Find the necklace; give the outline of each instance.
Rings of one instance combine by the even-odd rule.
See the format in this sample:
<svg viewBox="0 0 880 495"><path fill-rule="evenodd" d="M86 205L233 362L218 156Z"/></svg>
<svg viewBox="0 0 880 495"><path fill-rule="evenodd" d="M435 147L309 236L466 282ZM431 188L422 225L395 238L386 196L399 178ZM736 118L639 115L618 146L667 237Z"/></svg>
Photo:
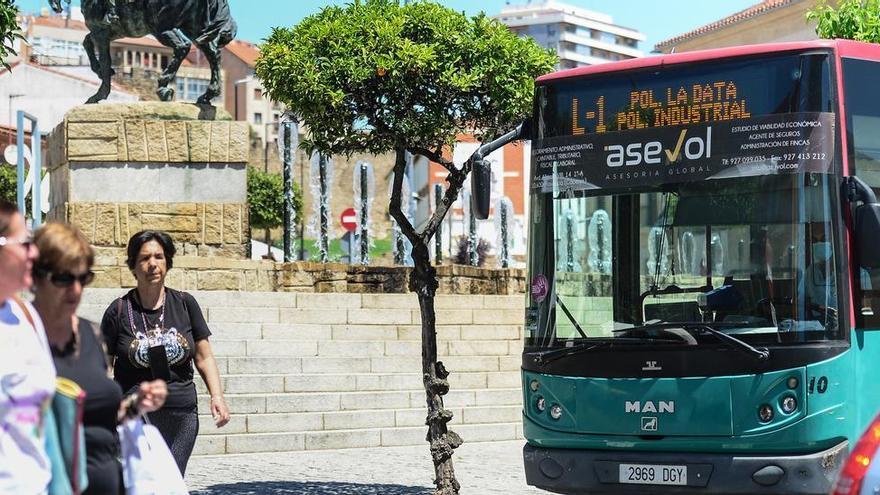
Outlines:
<svg viewBox="0 0 880 495"><path fill-rule="evenodd" d="M159 320L155 327L156 328L164 328L166 294L163 290L162 300L160 310ZM133 334L136 330L133 312L133 306L130 299L127 305L129 319ZM142 305L141 317L145 334L149 334L149 329L145 315L145 311Z"/></svg>

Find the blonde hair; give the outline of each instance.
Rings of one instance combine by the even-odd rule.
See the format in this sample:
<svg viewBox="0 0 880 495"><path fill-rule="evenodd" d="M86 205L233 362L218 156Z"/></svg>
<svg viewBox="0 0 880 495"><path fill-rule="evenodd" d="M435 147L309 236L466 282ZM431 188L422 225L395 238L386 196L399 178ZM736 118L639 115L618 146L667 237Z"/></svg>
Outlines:
<svg viewBox="0 0 880 495"><path fill-rule="evenodd" d="M73 225L59 222L50 222L39 228L34 237L34 241L39 251L39 256L34 265L34 272L50 272L54 273L69 272L84 263L87 269L91 269L94 262L94 252L89 242L81 231Z"/></svg>

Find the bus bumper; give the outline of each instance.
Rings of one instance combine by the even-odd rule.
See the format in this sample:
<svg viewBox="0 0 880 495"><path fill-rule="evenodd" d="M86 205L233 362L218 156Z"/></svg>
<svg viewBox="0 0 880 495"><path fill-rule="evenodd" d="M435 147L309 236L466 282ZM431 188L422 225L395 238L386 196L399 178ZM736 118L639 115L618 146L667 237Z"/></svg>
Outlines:
<svg viewBox="0 0 880 495"><path fill-rule="evenodd" d="M811 454L791 456L766 456L657 452L630 452L603 450L584 450L535 447L527 444L523 450L525 471L527 483L547 491L564 494L671 493L749 494L756 493L825 494L830 492L838 472L848 453L848 442L844 441L827 450ZM620 464L686 466L687 477L685 486L620 483Z"/></svg>

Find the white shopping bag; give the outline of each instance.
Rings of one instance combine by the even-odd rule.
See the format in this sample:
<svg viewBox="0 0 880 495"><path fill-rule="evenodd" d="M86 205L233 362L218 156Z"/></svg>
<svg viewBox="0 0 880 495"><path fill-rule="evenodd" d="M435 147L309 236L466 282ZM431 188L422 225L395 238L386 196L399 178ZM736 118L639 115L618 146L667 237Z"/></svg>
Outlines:
<svg viewBox="0 0 880 495"><path fill-rule="evenodd" d="M127 495L189 495L186 485L175 461L159 430L152 425L144 423L144 419L138 418L125 421L117 427L120 441L123 461L123 478Z"/></svg>

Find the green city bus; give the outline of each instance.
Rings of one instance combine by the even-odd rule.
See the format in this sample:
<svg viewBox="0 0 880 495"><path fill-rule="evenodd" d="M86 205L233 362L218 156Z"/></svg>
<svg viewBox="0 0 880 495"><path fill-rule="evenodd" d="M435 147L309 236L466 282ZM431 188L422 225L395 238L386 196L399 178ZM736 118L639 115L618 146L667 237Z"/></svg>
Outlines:
<svg viewBox="0 0 880 495"><path fill-rule="evenodd" d="M529 484L556 493L828 493L850 447L880 408L880 388L870 377L880 366L880 303L874 288L880 286L880 209L874 191L880 189L880 97L874 93L880 80L880 46L837 40L757 45L641 58L557 72L538 79L529 133L532 141L527 305L522 370L525 473Z"/></svg>

